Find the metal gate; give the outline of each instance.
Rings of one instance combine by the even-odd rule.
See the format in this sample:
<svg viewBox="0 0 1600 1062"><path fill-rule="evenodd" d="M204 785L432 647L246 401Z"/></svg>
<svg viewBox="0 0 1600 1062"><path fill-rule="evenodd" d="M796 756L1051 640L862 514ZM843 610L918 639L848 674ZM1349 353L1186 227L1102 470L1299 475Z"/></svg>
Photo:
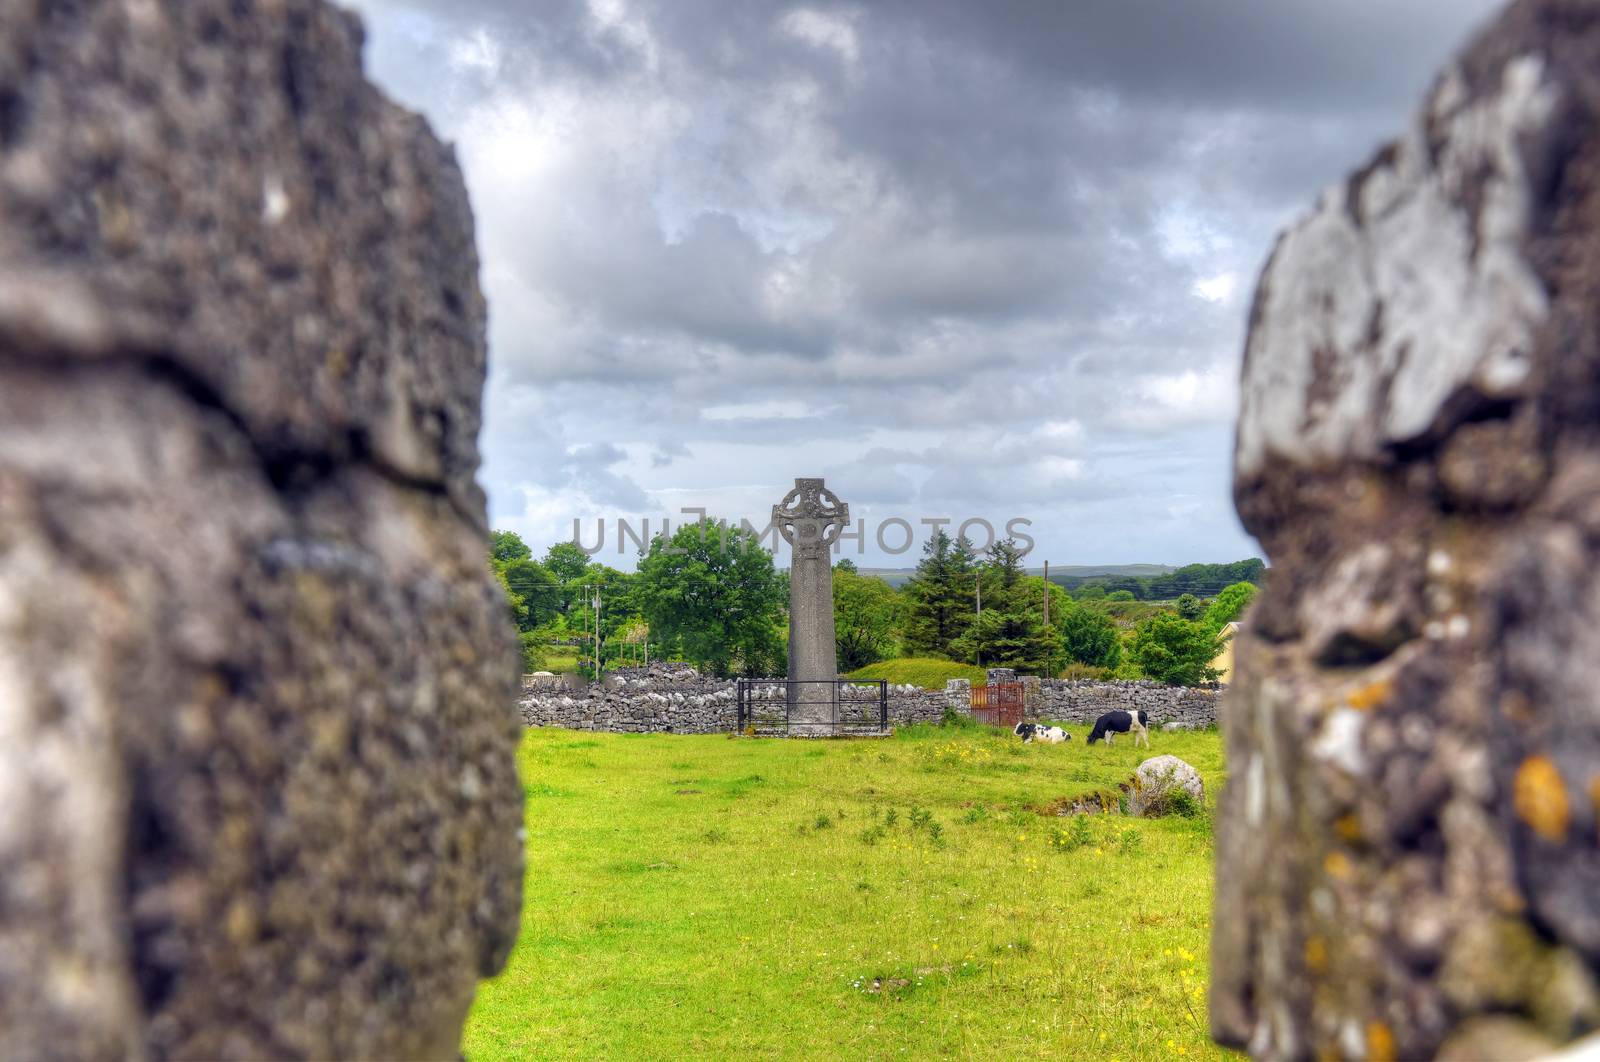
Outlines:
<svg viewBox="0 0 1600 1062"><path fill-rule="evenodd" d="M1002 683L983 687L976 687L971 690L970 704L973 717L980 723L1011 728L1023 721L1025 703L1024 686L1020 683Z"/></svg>
<svg viewBox="0 0 1600 1062"><path fill-rule="evenodd" d="M753 729L757 734L785 734L789 732L791 702L803 699L808 691L816 694L818 686L832 686L832 729L835 734L882 734L888 731L887 681L756 679L738 679L736 685L737 707L737 732Z"/></svg>

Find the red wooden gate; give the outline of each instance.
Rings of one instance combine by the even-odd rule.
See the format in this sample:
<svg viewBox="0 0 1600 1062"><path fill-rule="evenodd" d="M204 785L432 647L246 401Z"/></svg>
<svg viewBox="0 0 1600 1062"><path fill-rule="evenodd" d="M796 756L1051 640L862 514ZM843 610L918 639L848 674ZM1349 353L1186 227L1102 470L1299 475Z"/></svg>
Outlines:
<svg viewBox="0 0 1600 1062"><path fill-rule="evenodd" d="M1003 683L972 689L970 704L973 717L978 721L985 724L1013 728L1024 719L1024 686L1020 683Z"/></svg>

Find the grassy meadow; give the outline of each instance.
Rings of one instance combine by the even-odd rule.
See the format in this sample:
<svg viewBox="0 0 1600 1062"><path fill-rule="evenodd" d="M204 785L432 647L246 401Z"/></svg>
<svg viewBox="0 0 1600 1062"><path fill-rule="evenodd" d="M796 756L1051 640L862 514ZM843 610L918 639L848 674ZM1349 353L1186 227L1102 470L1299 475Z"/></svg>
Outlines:
<svg viewBox="0 0 1600 1062"><path fill-rule="evenodd" d="M1116 815L1055 816L1054 807L1096 793L1114 802L1117 787L1150 752L1127 745L1085 747L1083 726L1065 746L1026 746L997 730L921 727L878 740L816 741L529 730L518 753L527 797L528 864L522 932L504 974L482 985L464 1036L468 1059L757 1057L778 1058L1064 1057L1078 1059L1220 1058L1205 1036L1205 999L1213 847L1209 816L1144 821ZM1176 753L1203 772L1210 807L1223 774L1220 737L1213 732L1153 734L1154 753Z"/></svg>
<svg viewBox="0 0 1600 1062"><path fill-rule="evenodd" d="M578 650L572 647L562 646L547 652L542 659L541 668L558 674L576 672L579 665Z"/></svg>
<svg viewBox="0 0 1600 1062"><path fill-rule="evenodd" d="M949 678L968 678L976 687L986 684L986 671L980 667L939 658L900 657L878 662L853 671L844 677L861 680L885 681L898 685L912 685L924 688L943 690Z"/></svg>

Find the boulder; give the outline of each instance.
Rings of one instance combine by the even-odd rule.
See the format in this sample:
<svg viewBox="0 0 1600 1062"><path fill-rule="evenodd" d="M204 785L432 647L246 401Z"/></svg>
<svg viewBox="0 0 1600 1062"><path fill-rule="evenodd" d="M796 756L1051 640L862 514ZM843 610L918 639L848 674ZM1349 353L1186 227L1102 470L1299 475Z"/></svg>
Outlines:
<svg viewBox="0 0 1600 1062"><path fill-rule="evenodd" d="M485 499L474 481L486 328L470 210L458 166L421 119L389 103L362 77L359 22L320 0L142 2L0 3L0 735L0 1057L453 1057L477 978L499 970L519 925L521 793L514 767L518 654L502 598L486 569Z"/></svg>
<svg viewBox="0 0 1600 1062"><path fill-rule="evenodd" d="M1210 1004L1215 1037L1260 1057L1428 1057L1488 1016L1519 1023L1557 1044L1595 1026L1600 945L1600 527L1600 165L1600 4L1575 0L1518 0L1441 74L1408 132L1323 197L1312 214L1281 237L1257 287L1246 346L1235 464L1237 510L1272 559L1267 586L1237 640L1237 668L1224 711L1229 777L1220 802Z"/></svg>
<svg viewBox="0 0 1600 1062"><path fill-rule="evenodd" d="M1176 756L1165 754L1145 760L1137 767L1128 798L1128 812L1133 815L1155 817L1171 813L1173 806L1172 793L1177 790L1185 791L1198 805L1204 803L1204 785L1200 773L1191 765Z"/></svg>

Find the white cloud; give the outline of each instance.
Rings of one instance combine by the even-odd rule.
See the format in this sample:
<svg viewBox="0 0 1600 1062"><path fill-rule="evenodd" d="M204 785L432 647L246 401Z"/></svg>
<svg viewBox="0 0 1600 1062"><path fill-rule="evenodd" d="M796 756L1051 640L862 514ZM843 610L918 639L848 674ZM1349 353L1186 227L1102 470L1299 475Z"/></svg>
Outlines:
<svg viewBox="0 0 1600 1062"><path fill-rule="evenodd" d="M686 503L731 516L762 516L797 475L825 475L862 514L1034 516L1042 551L1057 561L1234 560L1253 548L1233 518L1227 480L1245 296L1275 229L1397 127L1439 53L1490 0L1404 6L1356 0L1357 14L1304 0L1268 6L1232 0L1171 12L1179 27L1155 35L1118 0L997 9L950 0L892 0L855 6L641 0L354 0L369 20L369 68L392 94L423 111L458 151L473 200L490 319L491 377L482 445L493 519L542 543L570 535L572 516L674 513ZM1249 63L1225 55L1249 42Z"/></svg>
<svg viewBox="0 0 1600 1062"><path fill-rule="evenodd" d="M1206 301L1221 303L1227 301L1234 292L1237 282L1237 276L1230 272L1225 272L1197 280L1193 286L1194 293Z"/></svg>
<svg viewBox="0 0 1600 1062"><path fill-rule="evenodd" d="M773 400L764 402L724 404L705 407L701 412L701 418L710 421L769 419L798 419L822 415L803 402L792 400Z"/></svg>
<svg viewBox="0 0 1600 1062"><path fill-rule="evenodd" d="M786 32L813 45L833 50L851 65L860 59L860 48L856 29L847 18L839 14L823 12L810 8L798 8L788 12L779 23Z"/></svg>

